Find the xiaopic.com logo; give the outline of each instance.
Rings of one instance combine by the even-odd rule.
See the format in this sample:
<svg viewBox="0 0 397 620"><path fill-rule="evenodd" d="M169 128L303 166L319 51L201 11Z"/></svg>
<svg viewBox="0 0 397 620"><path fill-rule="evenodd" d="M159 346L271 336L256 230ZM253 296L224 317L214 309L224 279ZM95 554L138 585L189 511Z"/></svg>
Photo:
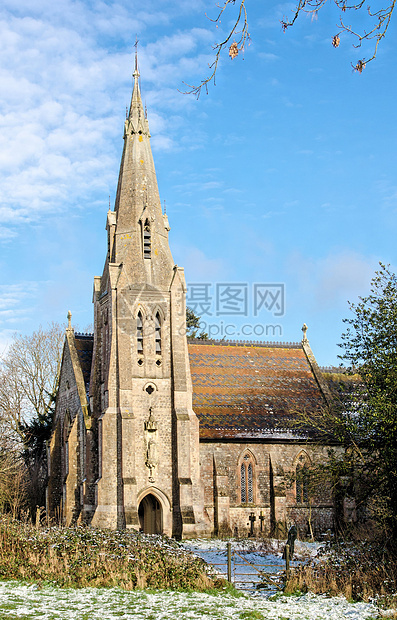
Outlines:
<svg viewBox="0 0 397 620"><path fill-rule="evenodd" d="M281 338L283 332L281 324L275 324L247 323L240 325L232 323L226 323L222 320L218 323L211 323L204 320L200 320L198 327L200 331L206 333L209 339L237 339L276 338Z"/></svg>
<svg viewBox="0 0 397 620"><path fill-rule="evenodd" d="M246 317L251 315L255 317L262 315L281 317L285 315L286 309L286 292L284 283L240 283L233 282L211 283L189 283L186 300L187 306L197 315L203 318L205 323L207 317L237 316ZM258 323L257 330L260 332ZM250 326L246 325L247 331ZM258 334L246 334L250 335L260 335Z"/></svg>

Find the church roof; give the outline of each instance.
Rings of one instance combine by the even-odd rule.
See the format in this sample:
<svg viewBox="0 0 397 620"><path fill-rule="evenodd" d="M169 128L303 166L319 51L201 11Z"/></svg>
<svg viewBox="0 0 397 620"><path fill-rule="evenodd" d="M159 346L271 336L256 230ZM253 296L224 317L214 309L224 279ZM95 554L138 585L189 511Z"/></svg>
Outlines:
<svg viewBox="0 0 397 620"><path fill-rule="evenodd" d="M193 408L200 421L200 438L209 440L224 439L280 438L293 436L290 430L285 430L287 421L295 412L304 410L311 411L324 406L325 400L303 348L302 344L248 343L233 343L195 340L189 342L189 355L193 387Z"/></svg>
<svg viewBox="0 0 397 620"><path fill-rule="evenodd" d="M80 363L83 375L86 392L88 391L90 380L92 358L93 346L93 334L89 334L75 333L74 336L75 340L74 340L76 349Z"/></svg>
<svg viewBox="0 0 397 620"><path fill-rule="evenodd" d="M286 422L298 411L313 411L325 405L325 399L301 343L220 342L216 341L195 340L188 343L189 356L193 389L193 408L200 421L200 439L207 440L232 439L236 440L261 439L290 439L294 436ZM87 391L89 386L94 335L75 333L75 344Z"/></svg>

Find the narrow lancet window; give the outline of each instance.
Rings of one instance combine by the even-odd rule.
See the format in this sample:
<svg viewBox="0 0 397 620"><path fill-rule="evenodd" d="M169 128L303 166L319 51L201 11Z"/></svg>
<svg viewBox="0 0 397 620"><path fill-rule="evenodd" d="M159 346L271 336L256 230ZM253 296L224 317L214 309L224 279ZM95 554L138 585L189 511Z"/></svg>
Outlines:
<svg viewBox="0 0 397 620"><path fill-rule="evenodd" d="M254 503L254 469L251 456L246 453L240 467L240 478L241 500L241 504L250 503Z"/></svg>
<svg viewBox="0 0 397 620"><path fill-rule="evenodd" d="M243 464L242 462L240 471L241 481L240 479L241 485L241 503L246 503L247 501L246 488L246 468L244 462Z"/></svg>
<svg viewBox="0 0 397 620"><path fill-rule="evenodd" d="M139 310L137 317L137 330L136 334L137 340L137 352L140 354L144 353L143 352L143 325L142 314Z"/></svg>
<svg viewBox="0 0 397 620"><path fill-rule="evenodd" d="M309 503L309 468L307 460L304 455L301 455L296 466L296 503Z"/></svg>
<svg viewBox="0 0 397 620"><path fill-rule="evenodd" d="M151 257L151 234L150 223L148 219L146 219L143 230L143 250L144 258L146 259L150 259Z"/></svg>
<svg viewBox="0 0 397 620"><path fill-rule="evenodd" d="M252 463L249 463L247 471L248 474L247 479L248 503L253 503L254 500L253 495L253 470Z"/></svg>
<svg viewBox="0 0 397 620"><path fill-rule="evenodd" d="M68 440L71 427L71 421L69 411L67 409L64 420L63 437L63 447L64 469L64 477L66 478L69 473L69 449Z"/></svg>
<svg viewBox="0 0 397 620"><path fill-rule="evenodd" d="M161 355L161 324L160 315L157 311L155 318L155 347L156 353L157 355Z"/></svg>

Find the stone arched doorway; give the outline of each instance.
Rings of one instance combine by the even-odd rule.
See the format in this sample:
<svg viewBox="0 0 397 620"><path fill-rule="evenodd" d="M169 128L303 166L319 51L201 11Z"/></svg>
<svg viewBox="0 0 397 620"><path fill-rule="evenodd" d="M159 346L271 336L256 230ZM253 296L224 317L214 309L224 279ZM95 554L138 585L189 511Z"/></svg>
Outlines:
<svg viewBox="0 0 397 620"><path fill-rule="evenodd" d="M161 505L157 498L151 494L147 494L142 500L139 505L138 511L140 530L147 534L162 534L162 510Z"/></svg>

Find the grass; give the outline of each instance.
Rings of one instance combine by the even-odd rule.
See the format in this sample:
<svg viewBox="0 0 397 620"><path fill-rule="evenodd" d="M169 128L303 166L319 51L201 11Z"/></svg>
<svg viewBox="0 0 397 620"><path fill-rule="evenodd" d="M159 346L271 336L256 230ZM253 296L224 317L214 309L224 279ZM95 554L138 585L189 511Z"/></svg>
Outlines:
<svg viewBox="0 0 397 620"><path fill-rule="evenodd" d="M307 564L293 570L290 577L285 586L285 594L297 592L310 592L332 596L343 596L349 601L367 601L377 600L389 604L397 590L397 558L393 552L384 550L380 545L375 543L360 542L348 543L343 543L328 545L323 548L319 557Z"/></svg>
<svg viewBox="0 0 397 620"><path fill-rule="evenodd" d="M38 584L51 583L63 587L120 587L126 590L149 588L157 589L178 588L200 591L221 589L225 585L222 580L212 578L208 575L205 563L185 551L173 540L158 536L146 536L136 532L100 530L85 527L36 529L31 525L22 523L6 518L0 518L0 579L14 579L34 582Z"/></svg>
<svg viewBox="0 0 397 620"><path fill-rule="evenodd" d="M263 620L271 618L282 620L289 605L310 605L310 599L305 600L304 592L326 593L331 596L343 594L349 600L369 601L377 593L380 608L395 607L397 602L392 598L396 588L396 564L390 569L390 558L367 545L342 545L327 549L320 560L292 572L284 593L299 593L300 597L291 597L300 603L288 602L288 597L280 595L265 603L280 607L278 615L271 616L259 601L246 605L247 597L222 579L212 577L203 561L187 552L176 541L160 536L147 536L131 531L98 530L88 527L61 528L57 527L38 528L3 517L0 521L0 580L9 580L1 585L5 594L0 596L0 620L29 617L37 617L35 611L25 615L25 601L32 599L33 611L38 604L42 610L41 618L48 618L54 603L60 609L47 619L64 618L63 613L73 599L71 592L76 591L76 608L79 620L85 617L103 619L103 606L109 605L109 617L115 620L131 610L130 617L151 620L161 617L196 618L222 618L222 609L237 620ZM134 598L124 599L121 591L127 595L129 590ZM111 603L106 597L104 588L110 590ZM357 617L367 618L371 616L365 607L365 614ZM89 610L81 609L82 601L88 605ZM61 596L59 588L63 588L66 598ZM82 599L78 596L79 589L84 594ZM146 610L141 616L137 609ZM335 618L344 618L336 612Z"/></svg>

